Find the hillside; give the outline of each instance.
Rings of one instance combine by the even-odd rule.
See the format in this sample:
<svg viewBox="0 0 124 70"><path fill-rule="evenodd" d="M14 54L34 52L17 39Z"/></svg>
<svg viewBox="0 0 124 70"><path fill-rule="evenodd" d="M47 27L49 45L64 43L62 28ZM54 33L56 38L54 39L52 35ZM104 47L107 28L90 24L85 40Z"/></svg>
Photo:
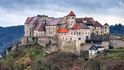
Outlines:
<svg viewBox="0 0 124 70"><path fill-rule="evenodd" d="M119 49L107 50L100 56L93 59L88 59L88 55L87 51L82 52L82 55L78 56L72 53L62 52L54 52L50 54L45 53L44 48L41 46L37 44L33 44L35 45L25 46L21 46L19 47L14 51L9 52L9 55L8 55L0 61L0 70L124 70L124 56L121 55L124 55L124 49Z"/></svg>
<svg viewBox="0 0 124 70"><path fill-rule="evenodd" d="M14 26L8 27L0 27L0 54L4 52L3 51L14 43L20 40L21 36L22 38L24 34L24 26L22 25L18 26Z"/></svg>
<svg viewBox="0 0 124 70"><path fill-rule="evenodd" d="M123 36L124 34L124 25L120 24L114 24L116 25L111 25L110 28L110 33L112 34L119 35Z"/></svg>

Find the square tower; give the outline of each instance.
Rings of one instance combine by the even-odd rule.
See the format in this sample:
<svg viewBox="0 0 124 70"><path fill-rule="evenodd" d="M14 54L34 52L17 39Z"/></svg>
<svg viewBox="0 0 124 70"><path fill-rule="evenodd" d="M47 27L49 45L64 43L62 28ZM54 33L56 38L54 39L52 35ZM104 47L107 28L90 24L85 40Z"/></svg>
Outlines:
<svg viewBox="0 0 124 70"><path fill-rule="evenodd" d="M66 17L67 19L68 28L72 28L76 22L76 16L72 10Z"/></svg>

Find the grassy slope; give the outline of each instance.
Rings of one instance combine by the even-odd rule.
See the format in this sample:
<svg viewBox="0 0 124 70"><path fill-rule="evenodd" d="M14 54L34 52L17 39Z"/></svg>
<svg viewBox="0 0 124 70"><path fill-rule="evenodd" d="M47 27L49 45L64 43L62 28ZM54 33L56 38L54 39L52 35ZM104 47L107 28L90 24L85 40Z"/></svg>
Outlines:
<svg viewBox="0 0 124 70"><path fill-rule="evenodd" d="M28 46L28 48L26 48L23 46L19 47L18 49L14 51L9 53L9 55L7 55L4 59L0 60L0 68L1 66L0 70L6 69L11 70L25 70L23 69L32 70L56 70L54 69L59 70L81 70L85 69L90 70L121 70L121 69L123 70L124 64L124 49L119 49L107 50L106 49L105 54L104 56L100 56L95 58L91 60L86 60L86 52L82 52L85 53L85 57L83 53L81 57L80 57L72 53L59 52L55 52L50 54L46 54L42 49L43 49L41 46L37 45L31 45L33 46Z"/></svg>

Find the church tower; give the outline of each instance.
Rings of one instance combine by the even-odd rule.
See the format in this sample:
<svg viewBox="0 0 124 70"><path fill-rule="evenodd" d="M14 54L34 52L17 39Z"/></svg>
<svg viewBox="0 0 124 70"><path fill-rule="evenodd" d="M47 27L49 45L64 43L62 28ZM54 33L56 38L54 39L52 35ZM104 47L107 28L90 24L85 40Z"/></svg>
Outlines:
<svg viewBox="0 0 124 70"><path fill-rule="evenodd" d="M76 22L76 16L72 10L67 16L67 20L68 28L72 28Z"/></svg>

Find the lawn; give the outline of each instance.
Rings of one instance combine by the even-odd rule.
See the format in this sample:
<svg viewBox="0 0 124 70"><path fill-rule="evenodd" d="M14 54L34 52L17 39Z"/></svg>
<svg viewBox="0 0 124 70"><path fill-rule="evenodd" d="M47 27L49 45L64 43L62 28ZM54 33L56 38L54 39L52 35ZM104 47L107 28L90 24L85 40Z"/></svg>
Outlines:
<svg viewBox="0 0 124 70"><path fill-rule="evenodd" d="M104 56L111 60L124 60L124 49L109 49L111 50L106 50L105 54L107 54Z"/></svg>

